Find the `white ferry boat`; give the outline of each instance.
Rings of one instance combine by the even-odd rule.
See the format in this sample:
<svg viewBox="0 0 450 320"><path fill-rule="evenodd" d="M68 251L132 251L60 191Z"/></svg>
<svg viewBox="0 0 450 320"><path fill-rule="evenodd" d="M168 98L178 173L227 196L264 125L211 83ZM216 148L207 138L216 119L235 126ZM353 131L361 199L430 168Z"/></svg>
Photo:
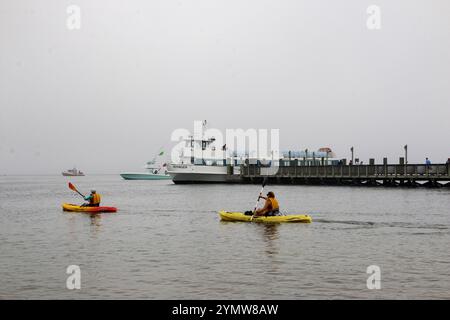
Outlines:
<svg viewBox="0 0 450 320"><path fill-rule="evenodd" d="M185 144L181 151L179 159L176 163L170 163L168 166L168 173L171 177L174 183L184 183L227 182L227 153L225 145L219 151L214 144L215 140L214 137L202 139L197 139L192 136L189 136L183 140ZM195 152L197 150L201 150L201 156L196 157ZM233 167L238 170L234 173L239 175L239 167ZM231 159L228 159L228 164L230 163ZM204 156L207 152L208 156Z"/></svg>
<svg viewBox="0 0 450 320"><path fill-rule="evenodd" d="M217 146L215 137L207 137L197 138L191 135L183 139L184 145L181 149L178 161L168 164L168 173L175 184L188 183L222 183L240 179L240 166L246 162L250 164L260 164L265 175L276 174L278 170L280 161L298 160L300 165L318 165L333 162L334 153L328 148L322 148L317 151L292 151L282 152L279 159L262 159L252 158L243 152L229 151L226 146Z"/></svg>

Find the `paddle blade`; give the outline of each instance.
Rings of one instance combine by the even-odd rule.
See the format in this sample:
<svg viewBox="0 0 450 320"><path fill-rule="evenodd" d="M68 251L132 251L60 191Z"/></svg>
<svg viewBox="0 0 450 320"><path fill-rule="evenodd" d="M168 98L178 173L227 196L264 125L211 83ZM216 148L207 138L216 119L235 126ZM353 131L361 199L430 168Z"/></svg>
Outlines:
<svg viewBox="0 0 450 320"><path fill-rule="evenodd" d="M263 189L266 185L267 183L267 178L264 178L262 185Z"/></svg>
<svg viewBox="0 0 450 320"><path fill-rule="evenodd" d="M69 182L68 185L71 190L76 191L77 191L77 190L73 184Z"/></svg>

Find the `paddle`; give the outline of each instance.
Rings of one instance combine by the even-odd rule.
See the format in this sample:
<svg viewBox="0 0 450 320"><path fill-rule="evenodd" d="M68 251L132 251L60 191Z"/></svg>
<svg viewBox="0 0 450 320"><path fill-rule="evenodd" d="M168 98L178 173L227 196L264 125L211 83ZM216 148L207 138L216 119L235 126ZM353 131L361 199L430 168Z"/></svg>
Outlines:
<svg viewBox="0 0 450 320"><path fill-rule="evenodd" d="M261 197L265 186L267 182L267 178L264 178L261 190L257 199L257 201L254 208L253 212L253 216L252 214L250 221L252 221L254 216L257 209L257 208L260 198Z"/></svg>
<svg viewBox="0 0 450 320"><path fill-rule="evenodd" d="M69 182L68 185L70 189L76 192L84 198L85 198L85 196L79 192L73 184Z"/></svg>

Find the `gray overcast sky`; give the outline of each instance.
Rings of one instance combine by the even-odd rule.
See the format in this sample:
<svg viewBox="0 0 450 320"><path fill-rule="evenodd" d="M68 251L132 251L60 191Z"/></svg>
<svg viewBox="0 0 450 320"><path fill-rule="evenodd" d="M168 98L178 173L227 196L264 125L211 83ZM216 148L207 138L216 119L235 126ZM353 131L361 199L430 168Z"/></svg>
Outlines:
<svg viewBox="0 0 450 320"><path fill-rule="evenodd" d="M446 0L307 0L149 0L109 1L89 0L1 0L0 5L0 173L57 173L75 164L88 173L114 173L123 170L139 170L161 145L168 145L172 130L183 127L192 130L194 120L208 119L212 128L279 128L282 149L315 149L325 146L333 148L339 157L349 157L349 148L354 144L356 155L363 159L388 157L393 161L403 154L403 145L408 142L410 162L422 162L427 155L435 162L444 162L450 155L450 1ZM81 29L70 31L66 25L66 9L71 3L81 7ZM381 30L368 30L366 8L373 3L381 7Z"/></svg>

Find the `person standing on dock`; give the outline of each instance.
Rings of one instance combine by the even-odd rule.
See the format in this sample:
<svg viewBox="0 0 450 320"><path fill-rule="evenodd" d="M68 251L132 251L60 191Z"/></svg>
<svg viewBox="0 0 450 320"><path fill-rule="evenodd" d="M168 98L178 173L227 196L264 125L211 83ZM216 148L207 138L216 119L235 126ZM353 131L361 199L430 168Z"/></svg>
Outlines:
<svg viewBox="0 0 450 320"><path fill-rule="evenodd" d="M425 163L426 173L429 174L432 168L431 167L431 162L428 157L427 157L425 161Z"/></svg>

